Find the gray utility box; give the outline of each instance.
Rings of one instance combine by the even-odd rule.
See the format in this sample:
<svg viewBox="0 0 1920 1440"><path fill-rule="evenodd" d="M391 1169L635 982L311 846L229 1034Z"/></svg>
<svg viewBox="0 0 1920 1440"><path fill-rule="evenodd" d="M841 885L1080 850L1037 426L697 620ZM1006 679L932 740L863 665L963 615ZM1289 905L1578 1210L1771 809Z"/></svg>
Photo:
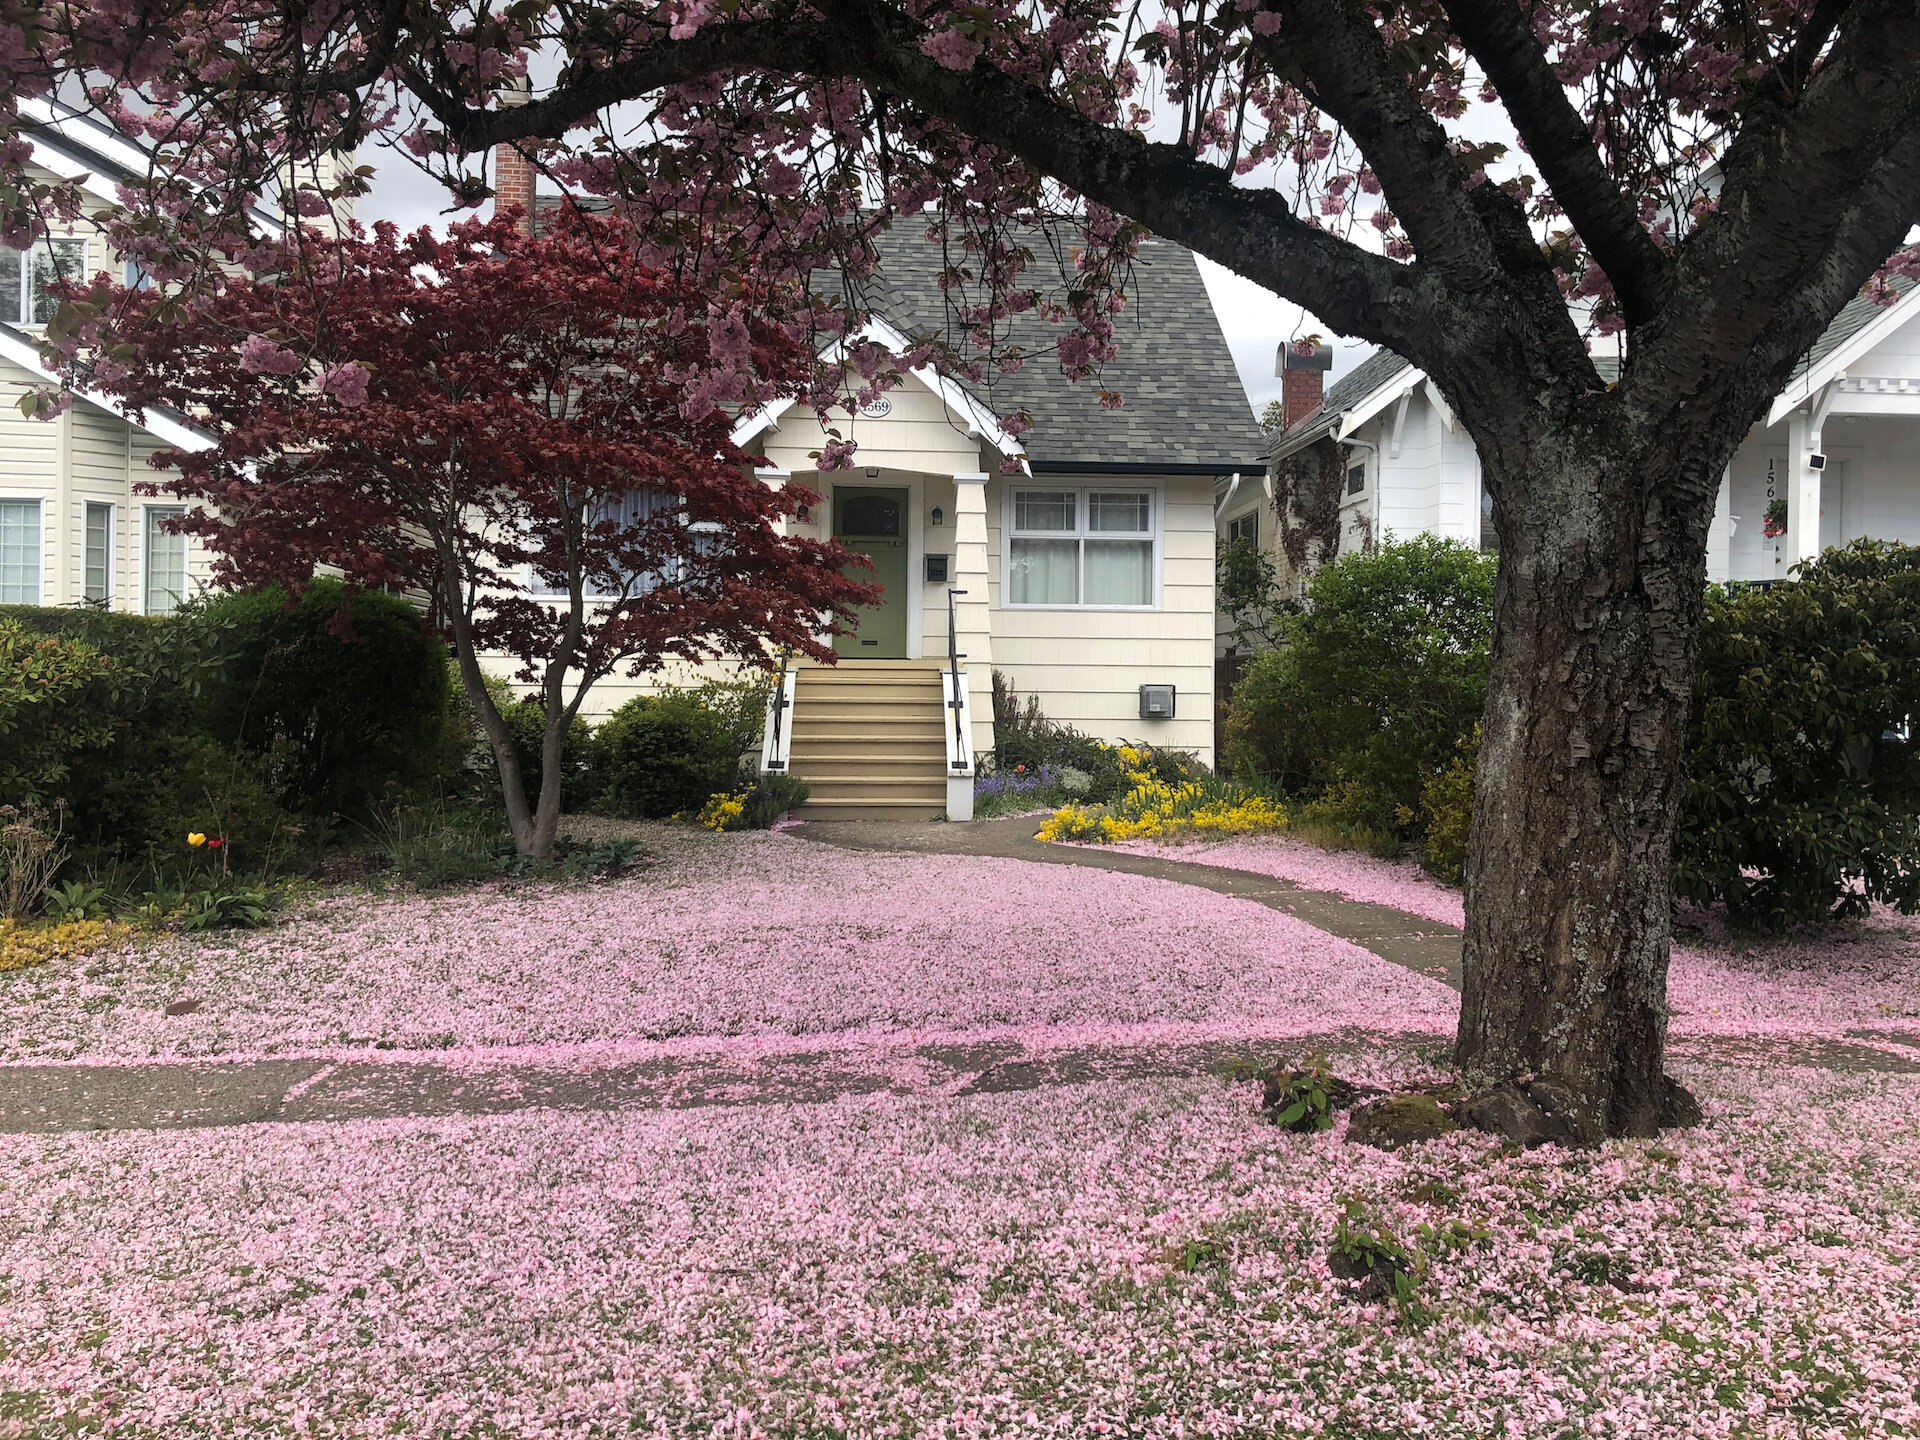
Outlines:
<svg viewBox="0 0 1920 1440"><path fill-rule="evenodd" d="M1176 701L1176 690L1172 684L1146 684L1139 687L1139 715L1141 719L1156 720L1169 720L1175 717Z"/></svg>

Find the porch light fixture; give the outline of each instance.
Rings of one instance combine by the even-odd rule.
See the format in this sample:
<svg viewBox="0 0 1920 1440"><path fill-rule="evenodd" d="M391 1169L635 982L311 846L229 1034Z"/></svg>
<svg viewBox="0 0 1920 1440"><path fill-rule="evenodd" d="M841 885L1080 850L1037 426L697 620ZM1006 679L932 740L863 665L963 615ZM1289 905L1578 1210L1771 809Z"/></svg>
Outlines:
<svg viewBox="0 0 1920 1440"><path fill-rule="evenodd" d="M937 506L932 508L930 518L931 525L936 528L942 527L944 523L944 510Z"/></svg>

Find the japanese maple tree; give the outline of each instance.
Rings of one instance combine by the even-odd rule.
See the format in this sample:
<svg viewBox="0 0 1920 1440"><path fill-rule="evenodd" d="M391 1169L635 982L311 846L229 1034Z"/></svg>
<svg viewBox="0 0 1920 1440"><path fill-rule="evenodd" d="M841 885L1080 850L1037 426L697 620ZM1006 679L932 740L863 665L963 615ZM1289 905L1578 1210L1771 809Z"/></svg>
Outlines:
<svg viewBox="0 0 1920 1440"><path fill-rule="evenodd" d="M1061 319L1058 359L1090 377L1124 337L1128 255L1146 227L1302 304L1326 326L1392 348L1428 374L1477 446L1501 544L1494 649L1467 878L1466 974L1457 1055L1469 1084L1532 1106L1529 1076L1557 1080L1561 1116L1582 1137L1653 1130L1673 1097L1663 1069L1673 830L1715 492L1734 449L1841 306L1896 264L1920 211L1920 12L1910 0L1119 0L627 0L400 5L393 0L80 0L8 10L0 111L63 83L105 117L161 143L117 233L168 286L188 293L218 284L203 260L210 239L244 228L246 199L273 175L382 134L469 200L485 195L479 156L514 143L573 185L612 196L635 225L639 254L700 286L713 317L732 316L744 283L838 277L803 300L762 310L796 335L858 318L866 231L895 222L928 227L949 242L952 337L1009 365L1003 321L1035 308ZM0 204L23 237L72 191L20 183ZM543 81L528 104L502 105L501 90L537 56ZM1594 333L1618 335L1624 364L1610 384L1588 350ZM723 366L695 381L703 397L745 393L745 374ZM1473 124L1484 104L1521 143L1507 155ZM886 381L870 355L857 360L863 385ZM0 161L25 176L17 144Z"/></svg>
<svg viewBox="0 0 1920 1440"><path fill-rule="evenodd" d="M379 224L370 238L290 240L195 308L101 284L77 306L100 350L92 375L140 408L168 406L209 431L212 447L154 457L180 472L165 488L197 503L180 523L209 543L220 581L300 586L324 565L356 584L424 592L452 645L466 693L490 740L516 845L523 855L547 856L559 820L565 735L594 684L609 675L722 656L763 664L778 646L830 662L833 627L874 591L842 576L851 557L837 545L781 534L780 520L816 498L803 488L770 486L730 439L731 420L712 405L689 412L682 372L707 368L714 352L770 381L804 369L793 343L757 320L728 330L685 318L690 300L663 274L638 262L619 223L570 212L537 239L520 234L510 217L406 235ZM481 676L487 652L513 657L546 705L541 774L523 777L507 729Z"/></svg>

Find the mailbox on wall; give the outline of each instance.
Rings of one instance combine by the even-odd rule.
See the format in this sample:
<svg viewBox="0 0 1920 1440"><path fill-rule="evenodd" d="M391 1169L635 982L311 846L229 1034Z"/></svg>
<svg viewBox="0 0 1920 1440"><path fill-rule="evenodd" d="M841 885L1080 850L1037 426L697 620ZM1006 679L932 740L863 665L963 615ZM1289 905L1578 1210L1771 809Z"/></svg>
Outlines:
<svg viewBox="0 0 1920 1440"><path fill-rule="evenodd" d="M949 579L949 557L945 554L928 554L924 556L925 568L925 582L931 584L947 583Z"/></svg>
<svg viewBox="0 0 1920 1440"><path fill-rule="evenodd" d="M1175 686L1168 684L1146 684L1139 687L1139 715L1140 719L1169 720L1175 717L1176 697Z"/></svg>

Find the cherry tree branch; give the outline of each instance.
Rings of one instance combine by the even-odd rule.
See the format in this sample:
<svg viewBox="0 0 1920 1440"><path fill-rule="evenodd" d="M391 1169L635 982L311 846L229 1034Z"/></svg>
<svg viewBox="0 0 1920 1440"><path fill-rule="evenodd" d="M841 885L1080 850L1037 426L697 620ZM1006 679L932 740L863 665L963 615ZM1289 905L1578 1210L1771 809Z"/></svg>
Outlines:
<svg viewBox="0 0 1920 1440"><path fill-rule="evenodd" d="M1672 299L1644 338L1636 365L1683 393L1695 373L1784 375L1838 309L1900 245L1920 212L1920 14L1908 0L1871 0L1852 6L1825 61L1791 107L1750 119L1726 154L1720 203L1684 243L1674 273Z"/></svg>
<svg viewBox="0 0 1920 1440"><path fill-rule="evenodd" d="M1486 74L1554 198L1612 284L1630 328L1636 328L1655 314L1670 282L1670 264L1639 219L1635 207L1618 187L1594 144L1588 124L1575 109L1522 9L1507 0L1447 0L1446 11L1455 33Z"/></svg>
<svg viewBox="0 0 1920 1440"><path fill-rule="evenodd" d="M1467 194L1445 131L1414 91L1367 12L1338 0L1280 0L1281 31L1258 44L1276 71L1292 66L1304 72L1312 98L1355 138L1420 258L1445 275L1456 288L1470 293L1496 285L1502 276L1489 239Z"/></svg>

